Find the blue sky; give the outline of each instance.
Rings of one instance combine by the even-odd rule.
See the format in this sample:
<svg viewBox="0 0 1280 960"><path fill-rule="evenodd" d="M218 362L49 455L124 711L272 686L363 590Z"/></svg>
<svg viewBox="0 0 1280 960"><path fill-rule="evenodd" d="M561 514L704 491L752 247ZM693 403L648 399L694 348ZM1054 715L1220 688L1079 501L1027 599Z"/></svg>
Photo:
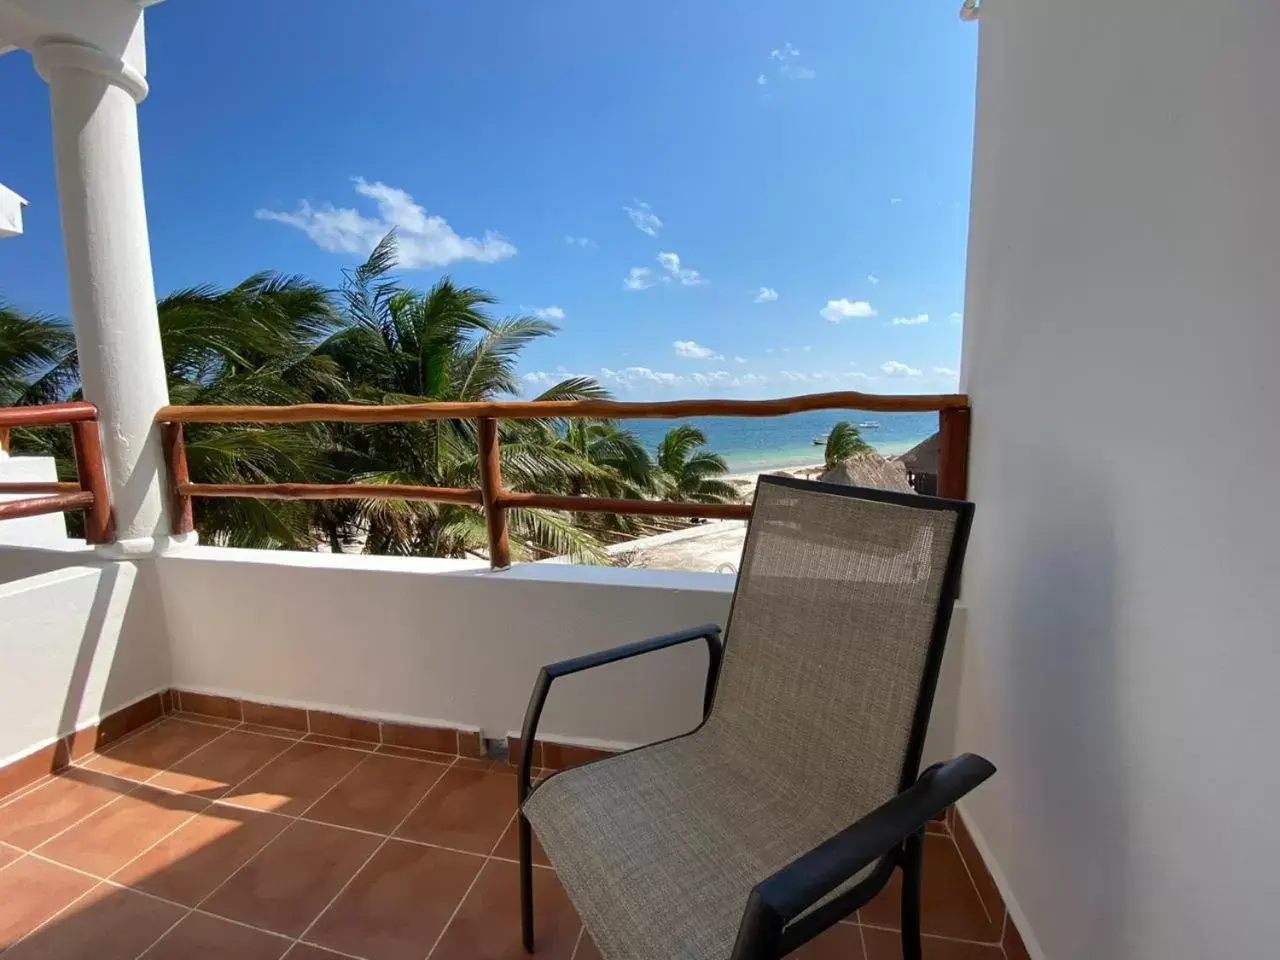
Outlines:
<svg viewBox="0 0 1280 960"><path fill-rule="evenodd" d="M528 391L563 371L596 375L621 396L761 396L839 388L919 393L954 388L959 352L978 32L958 19L955 0L898 3L863 0L568 0L437 2L170 0L147 11L150 95L139 111L156 289L236 282L252 272L270 268L334 284L389 224L401 228L404 280L425 288L443 273L494 292L506 312L547 311L562 332L527 353ZM29 199L25 236L0 243L0 295L26 310L69 312L51 153L47 90L23 52L0 57L0 110L12 135L0 160L0 180Z"/></svg>

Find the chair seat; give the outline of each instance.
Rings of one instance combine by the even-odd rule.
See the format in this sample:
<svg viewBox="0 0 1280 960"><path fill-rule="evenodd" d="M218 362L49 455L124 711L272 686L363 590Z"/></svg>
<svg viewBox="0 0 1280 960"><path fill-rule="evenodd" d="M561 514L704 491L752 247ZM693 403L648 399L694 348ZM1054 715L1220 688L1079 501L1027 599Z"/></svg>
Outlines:
<svg viewBox="0 0 1280 960"><path fill-rule="evenodd" d="M523 808L577 910L606 960L719 960L730 956L750 890L757 882L850 824L834 811L797 793L787 797L750 770L707 726L695 734L559 773L538 786ZM841 889L847 889L872 871L869 867Z"/></svg>

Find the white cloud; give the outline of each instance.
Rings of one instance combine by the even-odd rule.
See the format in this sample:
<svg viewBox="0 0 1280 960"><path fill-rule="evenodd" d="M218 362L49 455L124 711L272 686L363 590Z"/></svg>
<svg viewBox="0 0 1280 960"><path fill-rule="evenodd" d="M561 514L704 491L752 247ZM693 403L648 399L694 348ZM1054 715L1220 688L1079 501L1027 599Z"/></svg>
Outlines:
<svg viewBox="0 0 1280 960"><path fill-rule="evenodd" d="M812 80L816 78L816 71L809 67L790 64L784 64L779 70L780 74L784 77L795 80L806 81Z"/></svg>
<svg viewBox="0 0 1280 960"><path fill-rule="evenodd" d="M589 237L583 236L565 235L565 241L568 245L586 249L594 249L599 246Z"/></svg>
<svg viewBox="0 0 1280 960"><path fill-rule="evenodd" d="M733 356L733 361L740 364L744 364L747 362L745 358L741 356Z"/></svg>
<svg viewBox="0 0 1280 960"><path fill-rule="evenodd" d="M789 57L798 57L801 52L789 42L785 42L783 49L774 49L770 54L770 59L778 61L784 61Z"/></svg>
<svg viewBox="0 0 1280 960"><path fill-rule="evenodd" d="M874 275L868 274L866 278L869 283L873 285L877 285L880 283L880 279Z"/></svg>
<svg viewBox="0 0 1280 960"><path fill-rule="evenodd" d="M929 321L929 316L925 313L912 316L902 316L893 318L892 325L900 325L911 326L927 324Z"/></svg>
<svg viewBox="0 0 1280 960"><path fill-rule="evenodd" d="M530 311L535 316L541 319L554 320L560 320L565 318L565 311L560 307L556 305L550 305L546 307L540 307L522 308Z"/></svg>
<svg viewBox="0 0 1280 960"><path fill-rule="evenodd" d="M882 364L880 368L886 375L897 377L917 377L922 375L922 371L900 362L891 360Z"/></svg>
<svg viewBox="0 0 1280 960"><path fill-rule="evenodd" d="M776 301L778 297L777 291L772 288L762 286L754 299L753 303L760 303Z"/></svg>
<svg viewBox="0 0 1280 960"><path fill-rule="evenodd" d="M963 315L959 312L952 312L949 316L950 322L957 324L961 323L963 319Z"/></svg>
<svg viewBox="0 0 1280 960"><path fill-rule="evenodd" d="M634 200L635 206L624 206L623 208L636 228L650 237L655 237L663 225L662 221L652 211L648 203L638 200Z"/></svg>
<svg viewBox="0 0 1280 960"><path fill-rule="evenodd" d="M958 371L945 367L933 367L933 373L940 376L953 378L958 376Z"/></svg>
<svg viewBox="0 0 1280 960"><path fill-rule="evenodd" d="M653 285L652 270L646 267L631 267L628 274L623 281L623 289L631 291L635 291L647 289Z"/></svg>
<svg viewBox="0 0 1280 960"><path fill-rule="evenodd" d="M707 347L699 344L692 340L678 340L673 342L673 346L677 355L684 358L693 359L724 359L722 355Z"/></svg>
<svg viewBox="0 0 1280 960"><path fill-rule="evenodd" d="M832 323L838 323L845 319L874 317L878 314L868 301L851 301L845 298L835 300L829 300L825 308L818 312L823 318Z"/></svg>
<svg viewBox="0 0 1280 960"><path fill-rule="evenodd" d="M766 76L763 74L758 74L756 81L757 85L764 86L762 85L767 85L768 81Z"/></svg>
<svg viewBox="0 0 1280 960"><path fill-rule="evenodd" d="M328 203L315 208L304 199L293 213L261 209L255 211L255 218L287 224L303 231L323 250L366 256L389 230L397 231L399 266L408 269L445 266L455 262L469 260L488 263L500 261L515 255L516 247L498 233L489 230L482 238L459 236L442 217L428 214L406 191L380 182L370 183L357 176L353 181L356 193L375 202L379 214L371 218L352 208L337 208Z"/></svg>
<svg viewBox="0 0 1280 960"><path fill-rule="evenodd" d="M707 373L695 373L690 376L693 382L702 386L707 386L715 383L726 382L732 379L731 374L727 371L720 370Z"/></svg>
<svg viewBox="0 0 1280 960"><path fill-rule="evenodd" d="M746 373L732 380L733 385L747 386L758 385L768 382L768 377L762 374L750 373Z"/></svg>
<svg viewBox="0 0 1280 960"><path fill-rule="evenodd" d="M875 380L876 378L860 371L849 371L842 374L846 379L850 379L870 382Z"/></svg>
<svg viewBox="0 0 1280 960"><path fill-rule="evenodd" d="M812 349L811 345L805 345L799 348L800 352L809 353Z"/></svg>
<svg viewBox="0 0 1280 960"><path fill-rule="evenodd" d="M766 348L764 351L765 354L773 354L775 351L775 349L771 347L770 348Z"/></svg>
<svg viewBox="0 0 1280 960"><path fill-rule="evenodd" d="M699 271L693 269L682 267L679 255L673 252L660 252L656 259L667 272L668 276L663 279L667 282L678 282L682 285L697 285L703 282Z"/></svg>
<svg viewBox="0 0 1280 960"><path fill-rule="evenodd" d="M903 198L897 197L892 197L889 201L890 204L893 205L901 204L903 202Z"/></svg>

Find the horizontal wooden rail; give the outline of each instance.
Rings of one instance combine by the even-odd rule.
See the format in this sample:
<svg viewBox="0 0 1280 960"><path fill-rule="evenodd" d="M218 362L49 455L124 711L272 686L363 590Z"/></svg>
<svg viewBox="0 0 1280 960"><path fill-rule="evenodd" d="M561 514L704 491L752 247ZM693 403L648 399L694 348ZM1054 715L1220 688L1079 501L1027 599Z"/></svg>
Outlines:
<svg viewBox="0 0 1280 960"><path fill-rule="evenodd" d="M246 406L218 405L162 407L155 417L158 422L281 424L319 422L382 423L478 418L515 419L593 418L614 419L678 419L703 416L768 417L821 410L850 409L877 412L927 412L968 407L968 397L962 394L920 395L879 395L848 391L764 400L729 400L725 399L636 402L601 400L456 402L386 405L335 404L302 404L283 406Z"/></svg>
<svg viewBox="0 0 1280 960"><path fill-rule="evenodd" d="M0 427L29 427L57 425L96 419L97 411L93 404L81 401L39 406L0 407Z"/></svg>
<svg viewBox="0 0 1280 960"><path fill-rule="evenodd" d="M18 500L0 504L0 521L89 508L93 507L95 498L93 493L86 491L47 497Z"/></svg>
<svg viewBox="0 0 1280 960"><path fill-rule="evenodd" d="M502 508L538 508L582 512L598 512L673 517L691 517L715 519L749 519L751 512L750 504L726 503L702 503L636 499L614 499L553 495L512 491L503 491L496 500Z"/></svg>
<svg viewBox="0 0 1280 960"><path fill-rule="evenodd" d="M0 482L0 494L52 494L47 496L0 503L0 520L21 518L75 510L85 510L84 527L85 540L91 544L109 543L114 537L114 523L97 419L97 408L91 403L79 401L41 406L0 407L0 445L6 448L10 431L15 427L71 426L78 482Z"/></svg>
<svg viewBox="0 0 1280 960"><path fill-rule="evenodd" d="M81 490L80 484L73 482L34 481L14 481L12 482L0 482L0 495L19 494L36 494L43 495L73 493Z"/></svg>
<svg viewBox="0 0 1280 960"><path fill-rule="evenodd" d="M497 419L683 419L702 416L771 417L811 411L844 409L880 412L938 412L940 427L939 491L945 496L965 496L970 403L964 394L884 396L848 391L764 400L689 400L650 402L622 402L609 400L452 402L391 405L305 404L286 406L167 406L158 411L170 474L170 495L176 533L192 529L191 498L252 498L281 500L386 499L438 502L481 507L485 515L492 568L504 569L511 563L507 511L524 508L685 518L750 519L751 505L740 503L695 503L640 499L610 499L515 491L503 488ZM418 422L443 419L470 419L476 426L480 489L447 488L403 485L278 483L270 484L210 484L189 482L182 433L184 423L292 424L317 422L376 423Z"/></svg>
<svg viewBox="0 0 1280 960"><path fill-rule="evenodd" d="M445 488L410 485L281 483L271 484L210 484L189 482L177 484L177 493L184 497L213 498L244 498L278 500L387 499L425 501L471 505L482 505L482 498L480 490L461 488Z"/></svg>

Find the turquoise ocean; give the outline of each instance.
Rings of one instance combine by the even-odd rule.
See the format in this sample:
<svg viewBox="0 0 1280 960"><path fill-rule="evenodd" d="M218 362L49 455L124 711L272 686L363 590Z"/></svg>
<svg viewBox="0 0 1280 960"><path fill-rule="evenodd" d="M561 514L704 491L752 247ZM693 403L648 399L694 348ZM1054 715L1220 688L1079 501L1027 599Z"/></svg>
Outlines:
<svg viewBox="0 0 1280 960"><path fill-rule="evenodd" d="M725 459L731 473L747 473L776 468L796 467L822 462L823 448L812 441L819 438L824 441L832 426L840 420L848 420L855 424L872 421L880 426L861 428L862 436L883 455L890 456L903 453L938 430L937 413L872 413L857 411L819 411L776 417L749 418L733 417L698 417L683 421L661 420L632 420L623 422L652 452L665 432L679 422L690 422L701 428L708 440L708 447Z"/></svg>

